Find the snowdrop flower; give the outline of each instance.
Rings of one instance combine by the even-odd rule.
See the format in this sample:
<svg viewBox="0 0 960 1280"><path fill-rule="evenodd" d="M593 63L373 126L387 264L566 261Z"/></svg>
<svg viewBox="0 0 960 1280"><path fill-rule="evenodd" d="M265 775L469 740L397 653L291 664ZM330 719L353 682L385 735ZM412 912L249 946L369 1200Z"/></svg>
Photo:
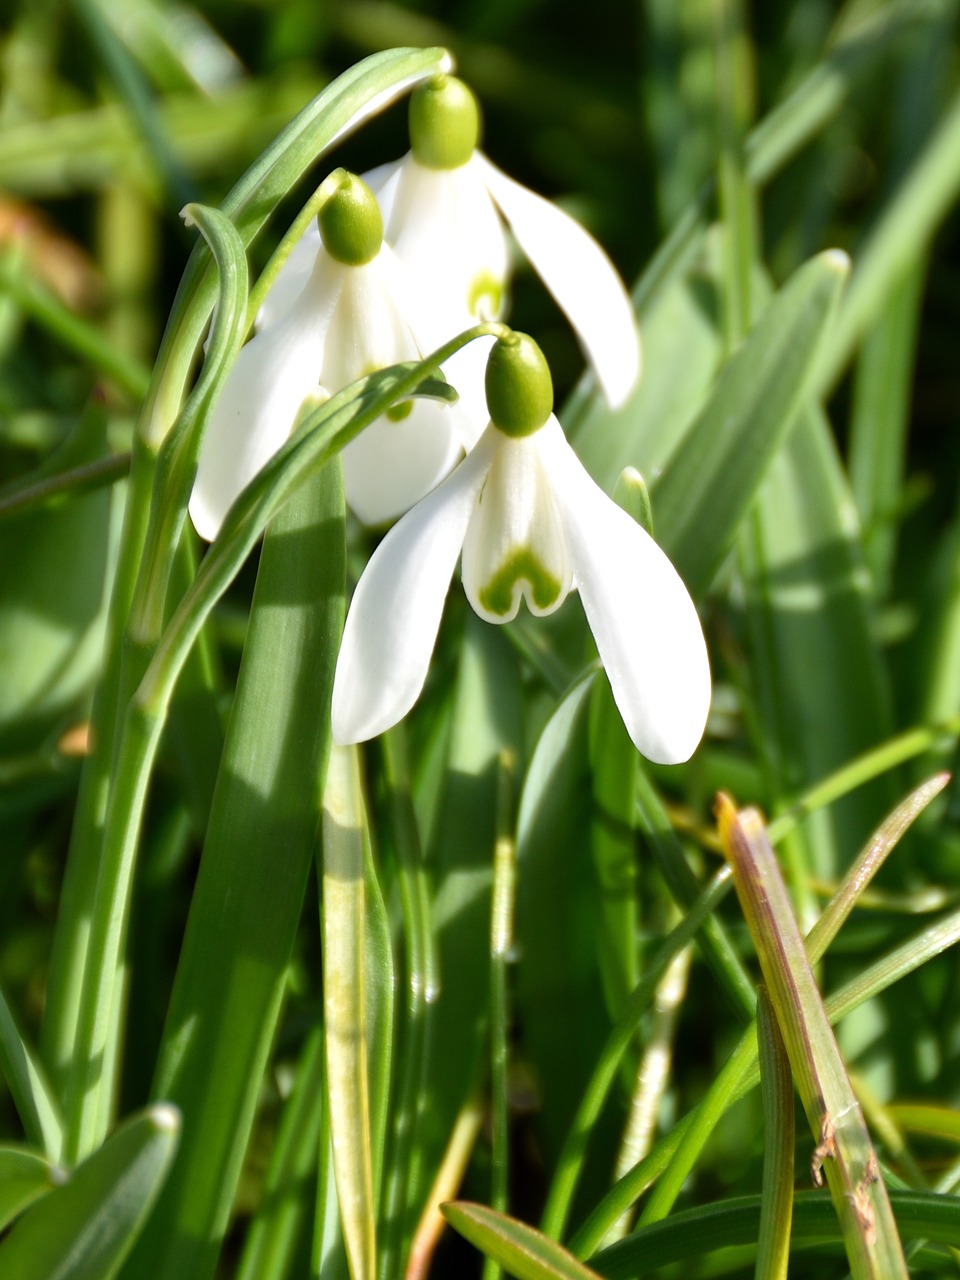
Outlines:
<svg viewBox="0 0 960 1280"><path fill-rule="evenodd" d="M419 359L433 348L417 334L408 274L382 240L382 220L375 197L360 179L339 169L324 181L330 192L318 214L318 241L307 280L282 317L243 346L211 413L201 447L198 469L189 509L199 535L212 540L236 496L287 439L307 394L332 394L364 374L408 359ZM342 452L346 500L357 516L367 524L383 523L406 511L452 469L463 450L463 411L428 400L414 400L396 406L347 445Z"/></svg>
<svg viewBox="0 0 960 1280"><path fill-rule="evenodd" d="M432 349L478 321L500 318L504 312L509 270L508 243L501 215L575 329L611 406L623 405L640 375L640 348L633 310L621 280L603 250L576 221L496 168L477 148L481 115L474 95L460 80L443 75L416 89L410 98L410 153L363 176L379 199L384 218L385 238L413 274L424 303L424 322ZM483 372L490 341L472 342L443 367L447 378L458 390L479 435L487 421L483 395ZM279 273L259 315L259 324L269 326L292 304L307 277L319 239L312 229L297 245Z"/></svg>
<svg viewBox="0 0 960 1280"><path fill-rule="evenodd" d="M486 385L490 422L476 446L454 472L395 525L377 548L360 580L349 611L335 675L332 715L334 739L342 744L363 741L393 726L413 706L424 684L450 581L462 552L462 582L471 606L485 620L501 624L515 617L522 597L534 615L552 614L572 590L578 590L620 713L636 748L656 763L677 763L689 758L702 736L710 701L710 671L704 639L693 601L667 557L644 530L598 488L577 459L552 412L552 387L546 362L533 340L515 333L495 343L487 366Z"/></svg>

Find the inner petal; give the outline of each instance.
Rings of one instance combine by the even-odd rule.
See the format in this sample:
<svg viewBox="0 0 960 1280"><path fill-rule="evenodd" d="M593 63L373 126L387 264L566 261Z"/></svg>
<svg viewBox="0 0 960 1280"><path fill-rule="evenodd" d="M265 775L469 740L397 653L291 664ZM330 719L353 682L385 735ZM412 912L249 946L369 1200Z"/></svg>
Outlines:
<svg viewBox="0 0 960 1280"><path fill-rule="evenodd" d="M498 624L515 618L522 598L534 615L543 616L556 610L572 588L572 573L563 528L552 488L540 462L536 436L517 439L501 436L491 468L466 534L462 562L463 585L473 609L484 619Z"/></svg>

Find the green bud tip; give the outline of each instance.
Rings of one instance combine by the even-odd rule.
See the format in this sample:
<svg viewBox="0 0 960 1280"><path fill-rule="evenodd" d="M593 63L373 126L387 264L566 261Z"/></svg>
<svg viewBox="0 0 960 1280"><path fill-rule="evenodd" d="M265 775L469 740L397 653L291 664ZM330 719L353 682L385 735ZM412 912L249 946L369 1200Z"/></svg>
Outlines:
<svg viewBox="0 0 960 1280"><path fill-rule="evenodd" d="M488 410L493 424L507 436L521 437L533 434L547 422L553 407L553 386L549 367L537 343L525 333L512 332L496 341L488 359L485 377L485 387Z"/></svg>
<svg viewBox="0 0 960 1280"><path fill-rule="evenodd" d="M321 201L317 217L323 245L332 258L347 265L360 266L372 261L379 252L383 237L383 220L376 198L364 182L354 174L338 168L326 178L320 188Z"/></svg>
<svg viewBox="0 0 960 1280"><path fill-rule="evenodd" d="M411 146L415 159L425 167L442 170L455 169L467 163L479 143L481 124L480 108L475 96L463 82L451 76L441 75L418 87L411 96L409 108L409 127Z"/></svg>

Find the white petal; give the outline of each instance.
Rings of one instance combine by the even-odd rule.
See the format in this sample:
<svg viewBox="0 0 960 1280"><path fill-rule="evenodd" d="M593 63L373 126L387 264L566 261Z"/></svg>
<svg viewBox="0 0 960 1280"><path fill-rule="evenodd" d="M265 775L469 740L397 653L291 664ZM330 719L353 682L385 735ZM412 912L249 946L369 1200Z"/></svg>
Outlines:
<svg viewBox="0 0 960 1280"><path fill-rule="evenodd" d="M477 338L465 345L440 366L444 376L458 393L459 426L464 446L467 451L473 448L489 421L489 413L487 409L485 387L486 363L495 340L492 336ZM464 317L463 329L471 327L473 321L468 317Z"/></svg>
<svg viewBox="0 0 960 1280"><path fill-rule="evenodd" d="M502 623L515 618L522 597L532 613L542 617L557 610L572 587L572 569L567 552L562 517L553 493L551 480L542 465L536 436L516 439L497 433L495 455L464 541L462 569L463 586L475 613L489 622Z"/></svg>
<svg viewBox="0 0 960 1280"><path fill-rule="evenodd" d="M389 223L403 162L402 158L375 167L359 175L378 200L385 229Z"/></svg>
<svg viewBox="0 0 960 1280"><path fill-rule="evenodd" d="M409 415L398 421L382 416L345 447L342 454L345 497L352 511L365 524L376 527L408 511L449 474L462 454L456 407L418 398L410 403Z"/></svg>
<svg viewBox="0 0 960 1280"><path fill-rule="evenodd" d="M506 236L474 157L464 165L452 170L433 170L419 164L410 153L403 161L389 219L385 223L385 238L416 278L418 289L426 293L435 316L434 346L461 331L464 314L475 319L493 319L502 313L508 265Z"/></svg>
<svg viewBox="0 0 960 1280"><path fill-rule="evenodd" d="M257 312L256 327L258 333L284 317L302 293L312 271L322 243L316 218L312 218L306 230L290 251L283 265L278 272Z"/></svg>
<svg viewBox="0 0 960 1280"><path fill-rule="evenodd" d="M200 450L198 470L188 509L198 533L207 540L215 538L227 511L240 492L288 437L304 398L317 388L330 308L343 284L344 270L327 259L283 319L257 335L241 350L210 415Z"/></svg>
<svg viewBox="0 0 960 1280"><path fill-rule="evenodd" d="M362 521L373 526L393 519L409 509L447 475L459 459L462 445L461 409L426 400L416 400L398 408L407 415L399 418L381 417L345 448L343 454L345 495L348 505ZM386 246L372 263L351 269L331 321L321 376L322 385L334 391L372 370L420 357L421 351L410 326L402 269Z"/></svg>
<svg viewBox="0 0 960 1280"><path fill-rule="evenodd" d="M410 710L423 688L440 623L446 594L460 553L464 535L489 466L493 442L485 437L452 475L394 526L377 548L360 579L349 610L336 669L332 706L333 739L341 744L364 741L390 728Z"/></svg>
<svg viewBox="0 0 960 1280"><path fill-rule="evenodd" d="M489 190L523 250L577 332L609 403L615 408L625 403L640 373L640 345L633 308L619 275L600 246L579 223L548 201L509 178L480 153L474 153Z"/></svg>
<svg viewBox="0 0 960 1280"><path fill-rule="evenodd" d="M598 488L579 462L554 420L539 433L543 462L552 479L563 516L575 577L593 634L617 704L631 738L643 755L656 763L675 764L690 758L702 736L710 704L711 684L707 651L696 609L672 563L647 533Z"/></svg>

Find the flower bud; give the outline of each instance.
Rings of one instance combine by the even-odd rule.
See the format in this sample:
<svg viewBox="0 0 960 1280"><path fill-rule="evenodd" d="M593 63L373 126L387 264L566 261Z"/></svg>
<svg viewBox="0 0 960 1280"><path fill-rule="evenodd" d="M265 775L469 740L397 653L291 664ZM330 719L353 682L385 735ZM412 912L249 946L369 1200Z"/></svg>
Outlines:
<svg viewBox="0 0 960 1280"><path fill-rule="evenodd" d="M317 217L322 241L325 249L334 259L347 265L360 266L372 261L379 252L383 237L383 220L376 198L367 186L358 176L338 168L326 178L320 189L322 200Z"/></svg>
<svg viewBox="0 0 960 1280"><path fill-rule="evenodd" d="M416 160L427 168L443 170L456 169L468 162L479 142L481 123L480 110L476 97L462 81L450 76L438 76L416 89L411 96L409 110L409 128L412 152Z"/></svg>
<svg viewBox="0 0 960 1280"><path fill-rule="evenodd" d="M488 359L485 377L486 400L491 420L496 427L510 437L522 437L532 434L545 425L553 409L553 386L549 367L539 347L531 337L522 333L512 332L496 341Z"/></svg>

